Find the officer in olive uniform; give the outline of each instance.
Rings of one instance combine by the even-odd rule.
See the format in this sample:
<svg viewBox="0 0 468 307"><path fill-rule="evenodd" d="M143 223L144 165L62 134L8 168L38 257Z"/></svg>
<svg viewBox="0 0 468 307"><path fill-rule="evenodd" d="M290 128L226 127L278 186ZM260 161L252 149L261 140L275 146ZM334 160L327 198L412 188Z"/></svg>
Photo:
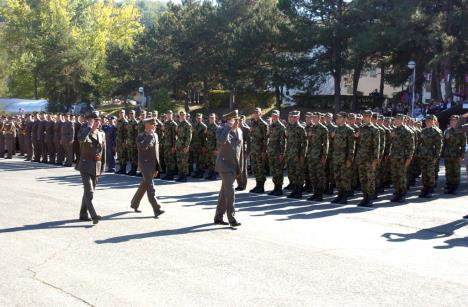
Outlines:
<svg viewBox="0 0 468 307"><path fill-rule="evenodd" d="M252 171L254 176L256 180L256 186L249 193L264 193L264 184L266 180L266 160L267 156L266 152L267 148L269 130L267 122L262 119L262 111L260 108L256 108L252 115L252 120L250 130L250 142L251 146L250 151L250 160L252 164Z"/></svg>
<svg viewBox="0 0 468 307"><path fill-rule="evenodd" d="M288 118L289 122L286 133L287 138L286 155L286 162L288 173L288 175L292 185L292 191L288 196L288 198L294 198L298 199L302 198L303 187L304 179L303 172L305 161L305 155L307 151L307 141L305 129L299 122L300 115L300 111L291 111Z"/></svg>
<svg viewBox="0 0 468 307"><path fill-rule="evenodd" d="M467 139L465 133L456 130L459 119L459 115L452 115L450 118L450 125L444 132L442 156L444 160L446 171L446 184L445 193L450 194L455 194L458 188L460 181L460 175L461 163L464 157Z"/></svg>
<svg viewBox="0 0 468 307"><path fill-rule="evenodd" d="M179 172L179 176L176 182L187 182L187 175L189 175L189 153L192 136L192 125L187 121L186 117L187 113L184 111L180 111L179 116L180 123L177 128L176 152L177 156L177 165Z"/></svg>
<svg viewBox="0 0 468 307"><path fill-rule="evenodd" d="M285 161L286 139L286 128L284 124L280 121L280 111L276 110L272 110L272 115L270 129L270 135L268 143L267 152L269 162L269 166L272 177L272 180L274 184L274 189L268 194L274 196L279 196L283 195L282 187L283 185L284 176L283 174Z"/></svg>
<svg viewBox="0 0 468 307"><path fill-rule="evenodd" d="M438 118L434 115L428 115L426 118L426 127L422 131L418 146L417 153L420 163L423 187L419 196L423 198L431 198L435 182L435 167L437 162L440 157L441 153L443 138L441 133L434 127L434 121Z"/></svg>
<svg viewBox="0 0 468 307"><path fill-rule="evenodd" d="M166 175L161 179L166 180L173 180L176 170L176 149L177 127L177 123L173 119L173 112L169 110L166 113L166 121L164 124L164 159L166 167Z"/></svg>

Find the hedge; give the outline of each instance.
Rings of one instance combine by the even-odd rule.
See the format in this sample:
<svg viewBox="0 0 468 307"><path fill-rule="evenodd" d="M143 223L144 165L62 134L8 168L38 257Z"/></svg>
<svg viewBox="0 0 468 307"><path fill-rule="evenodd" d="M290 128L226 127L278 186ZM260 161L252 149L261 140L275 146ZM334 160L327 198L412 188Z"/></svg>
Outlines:
<svg viewBox="0 0 468 307"><path fill-rule="evenodd" d="M236 107L243 110L248 109L252 109L256 107L267 108L271 107L275 104L276 100L274 93L265 91L266 92L245 92L237 93L235 98L236 102ZM207 92L207 102L210 109L218 109L230 106L229 105L230 92L223 90L212 90Z"/></svg>

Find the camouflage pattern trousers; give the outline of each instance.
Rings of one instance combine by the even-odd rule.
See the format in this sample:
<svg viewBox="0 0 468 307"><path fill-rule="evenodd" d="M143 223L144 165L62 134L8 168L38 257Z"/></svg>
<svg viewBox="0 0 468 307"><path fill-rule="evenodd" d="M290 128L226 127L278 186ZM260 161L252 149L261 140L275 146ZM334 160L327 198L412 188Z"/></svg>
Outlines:
<svg viewBox="0 0 468 307"><path fill-rule="evenodd" d="M446 170L446 178L447 184L451 185L455 185L458 186L460 182L461 166L461 162L459 158L445 158L444 161L445 166Z"/></svg>
<svg viewBox="0 0 468 307"><path fill-rule="evenodd" d="M206 158L206 169L207 167L208 171L213 172L215 171L215 165L217 156L214 153L214 151L208 151Z"/></svg>
<svg viewBox="0 0 468 307"><path fill-rule="evenodd" d="M117 153L119 164L123 165L127 165L126 164L128 160L128 152L125 144L117 144L116 149L117 149Z"/></svg>
<svg viewBox="0 0 468 307"><path fill-rule="evenodd" d="M329 158L327 160L325 168L326 176L326 184L335 184L335 179L333 165L332 157L329 154Z"/></svg>
<svg viewBox="0 0 468 307"><path fill-rule="evenodd" d="M132 169L136 169L138 165L138 150L136 144L129 144L127 145L128 159L131 163Z"/></svg>
<svg viewBox="0 0 468 307"><path fill-rule="evenodd" d="M390 158L391 169L392 177L392 181L395 191L399 193L406 193L407 189L407 178L408 180L407 174L408 170L405 165L405 159L401 158Z"/></svg>
<svg viewBox="0 0 468 307"><path fill-rule="evenodd" d="M265 182L266 178L265 173L266 175L266 161L264 160L263 159L261 154L252 152L250 154L250 160L252 164L252 170L253 174L257 181L264 182Z"/></svg>
<svg viewBox="0 0 468 307"><path fill-rule="evenodd" d="M362 193L370 195L368 196L373 196L375 192L375 170L372 166L372 161L360 160L361 161L357 161L359 175L359 179L361 184Z"/></svg>
<svg viewBox="0 0 468 307"><path fill-rule="evenodd" d="M283 159L279 159L277 154L269 154L269 166L272 177L272 182L276 185L282 186L283 184L284 177L283 173L284 167L284 157Z"/></svg>
<svg viewBox="0 0 468 307"><path fill-rule="evenodd" d="M430 158L419 158L420 164L421 173L423 186L427 188L432 188L435 184L435 168L434 159Z"/></svg>
<svg viewBox="0 0 468 307"><path fill-rule="evenodd" d="M206 169L206 153L202 147L198 146L192 146L191 148L193 159L194 164L195 162L196 167L196 171L202 171Z"/></svg>
<svg viewBox="0 0 468 307"><path fill-rule="evenodd" d="M173 153L172 151L172 147L168 145L164 145L164 161L166 168L166 172L174 172L176 169L176 153Z"/></svg>
<svg viewBox="0 0 468 307"><path fill-rule="evenodd" d="M303 165L300 160L299 157L287 157L286 164L287 164L288 176L291 184L296 185L303 185L304 181L304 170Z"/></svg>
<svg viewBox="0 0 468 307"><path fill-rule="evenodd" d="M347 166L346 168L346 161L339 161L335 159L333 161L333 166L335 178L336 185L339 192L351 192L352 190L353 174L352 169L353 171L353 165L348 168Z"/></svg>
<svg viewBox="0 0 468 307"><path fill-rule="evenodd" d="M321 159L316 157L308 157L307 160L308 177L312 186L315 190L324 191L327 178L326 175L325 165L321 163Z"/></svg>
<svg viewBox="0 0 468 307"><path fill-rule="evenodd" d="M185 176L189 175L189 152L184 152L183 147L176 146L176 147L177 166L179 171L179 175L185 175Z"/></svg>

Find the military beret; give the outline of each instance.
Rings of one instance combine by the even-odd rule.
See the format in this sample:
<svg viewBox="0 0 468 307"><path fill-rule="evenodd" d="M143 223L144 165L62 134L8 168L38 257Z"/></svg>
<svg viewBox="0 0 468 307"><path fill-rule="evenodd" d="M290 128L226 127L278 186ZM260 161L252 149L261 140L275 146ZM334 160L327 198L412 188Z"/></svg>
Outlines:
<svg viewBox="0 0 468 307"><path fill-rule="evenodd" d="M240 118L239 117L239 114L237 109L229 113L223 115L223 120L236 119Z"/></svg>
<svg viewBox="0 0 468 307"><path fill-rule="evenodd" d="M333 114L329 112L330 113L326 113L325 116L326 117L331 117L332 119L333 115Z"/></svg>
<svg viewBox="0 0 468 307"><path fill-rule="evenodd" d="M338 115L336 116L347 118L348 116L349 115L345 112L340 112L336 114Z"/></svg>
<svg viewBox="0 0 468 307"><path fill-rule="evenodd" d="M454 120L458 120L459 119L459 115L451 115L449 119L452 120L453 119Z"/></svg>
<svg viewBox="0 0 468 307"><path fill-rule="evenodd" d="M372 116L373 114L374 113L370 110L366 110L362 112L362 115L365 116L370 116L368 115Z"/></svg>
<svg viewBox="0 0 468 307"><path fill-rule="evenodd" d="M300 111L296 110L294 111L289 112L289 116L300 116Z"/></svg>
<svg viewBox="0 0 468 307"><path fill-rule="evenodd" d="M315 115L315 111L314 113L310 112L306 112L305 115L305 117L310 117L314 115Z"/></svg>
<svg viewBox="0 0 468 307"><path fill-rule="evenodd" d="M356 114L354 113L349 113L348 116L348 118L353 119L357 118L356 117Z"/></svg>
<svg viewBox="0 0 468 307"><path fill-rule="evenodd" d="M275 109L275 110L272 111L272 115L280 115L280 111Z"/></svg>
<svg viewBox="0 0 468 307"><path fill-rule="evenodd" d="M156 122L155 118L147 118L143 120L143 123L146 125L147 124L151 125L155 125L156 123Z"/></svg>
<svg viewBox="0 0 468 307"><path fill-rule="evenodd" d="M437 120L437 116L430 114L428 115L427 115L425 119L428 120Z"/></svg>

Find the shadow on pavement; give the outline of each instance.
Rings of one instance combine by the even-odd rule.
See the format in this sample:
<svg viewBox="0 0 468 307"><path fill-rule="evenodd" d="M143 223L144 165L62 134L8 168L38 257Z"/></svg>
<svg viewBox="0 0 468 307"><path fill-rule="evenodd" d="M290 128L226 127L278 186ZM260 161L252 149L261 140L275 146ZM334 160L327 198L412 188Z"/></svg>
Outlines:
<svg viewBox="0 0 468 307"><path fill-rule="evenodd" d="M212 223L207 223L203 224L175 229L161 230L152 232L135 234L127 235L112 237L107 239L101 240L96 240L95 243L100 244L106 244L113 243L111 244L121 243L133 240L167 236L181 235L193 233L207 232L211 231L224 230L226 229L235 230L235 228L229 227L204 228L210 226L216 226Z"/></svg>
<svg viewBox="0 0 468 307"><path fill-rule="evenodd" d="M443 242L447 245L438 246L434 246L435 249L448 249L456 247L468 247L468 237L463 237L465 238L458 238L450 239Z"/></svg>

